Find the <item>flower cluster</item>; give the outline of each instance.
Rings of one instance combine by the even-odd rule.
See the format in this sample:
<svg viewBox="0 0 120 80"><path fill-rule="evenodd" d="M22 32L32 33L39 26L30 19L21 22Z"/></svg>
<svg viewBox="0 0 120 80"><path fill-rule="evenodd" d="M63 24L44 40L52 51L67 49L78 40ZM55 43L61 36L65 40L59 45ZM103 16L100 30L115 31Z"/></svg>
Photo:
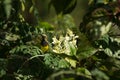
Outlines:
<svg viewBox="0 0 120 80"><path fill-rule="evenodd" d="M77 43L76 45L77 41L78 36L77 36L74 34L73 33L70 29L67 29L67 32L65 36L61 35L60 35L58 39L57 39L55 35L52 39L53 39L52 45L53 43L53 52L61 54L62 53L64 53L68 55L72 55L71 56L76 54L77 48Z"/></svg>

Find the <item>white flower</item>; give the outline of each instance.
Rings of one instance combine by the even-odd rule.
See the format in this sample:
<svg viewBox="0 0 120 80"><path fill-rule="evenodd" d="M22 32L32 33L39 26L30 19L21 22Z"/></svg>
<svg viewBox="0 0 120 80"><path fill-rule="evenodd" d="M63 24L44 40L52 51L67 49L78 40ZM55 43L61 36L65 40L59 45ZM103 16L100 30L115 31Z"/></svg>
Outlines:
<svg viewBox="0 0 120 80"><path fill-rule="evenodd" d="M71 38L71 36L75 36L71 30L69 29L67 29L67 33Z"/></svg>
<svg viewBox="0 0 120 80"><path fill-rule="evenodd" d="M76 45L77 41L76 39L79 37L74 35L76 34L72 34L74 33L69 29L67 29L67 33L65 37L64 38L61 34L60 37L58 39L55 37L53 37L53 41L52 44L54 45L53 48L53 52L58 53L64 53L68 55L75 55L77 50L77 43Z"/></svg>

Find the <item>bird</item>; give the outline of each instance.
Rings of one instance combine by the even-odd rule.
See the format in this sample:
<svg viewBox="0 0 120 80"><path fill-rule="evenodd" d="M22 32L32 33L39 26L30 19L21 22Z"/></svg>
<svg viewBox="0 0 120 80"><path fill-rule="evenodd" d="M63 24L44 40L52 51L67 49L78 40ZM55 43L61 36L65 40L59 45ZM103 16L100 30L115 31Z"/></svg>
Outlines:
<svg viewBox="0 0 120 80"><path fill-rule="evenodd" d="M41 49L44 53L48 51L49 49L49 45L47 40L47 36L44 34L42 34L41 43L40 42L41 46Z"/></svg>

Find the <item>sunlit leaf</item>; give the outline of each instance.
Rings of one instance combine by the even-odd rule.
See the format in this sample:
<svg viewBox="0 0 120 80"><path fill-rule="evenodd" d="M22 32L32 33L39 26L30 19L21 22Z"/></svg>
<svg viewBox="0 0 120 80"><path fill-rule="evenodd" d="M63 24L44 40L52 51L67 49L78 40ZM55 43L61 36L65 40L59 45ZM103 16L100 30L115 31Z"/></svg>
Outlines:
<svg viewBox="0 0 120 80"><path fill-rule="evenodd" d="M16 80L19 80L24 79L25 80L32 79L34 77L31 75L26 75L14 73L15 77Z"/></svg>
<svg viewBox="0 0 120 80"><path fill-rule="evenodd" d="M61 80L76 80L73 78L64 78Z"/></svg>
<svg viewBox="0 0 120 80"><path fill-rule="evenodd" d="M91 5L94 1L95 0L89 0L88 4Z"/></svg>
<svg viewBox="0 0 120 80"><path fill-rule="evenodd" d="M120 50L119 50L114 53L116 54L113 54L114 57L120 59Z"/></svg>
<svg viewBox="0 0 120 80"><path fill-rule="evenodd" d="M80 74L90 79L92 78L91 75L92 75L90 71L85 68L78 68L76 69L78 76Z"/></svg>
<svg viewBox="0 0 120 80"><path fill-rule="evenodd" d="M76 55L77 49L75 45L72 44L74 43L69 43L70 51L70 55Z"/></svg>
<svg viewBox="0 0 120 80"><path fill-rule="evenodd" d="M59 68L68 68L70 66L66 60L65 59L61 59L59 62Z"/></svg>
<svg viewBox="0 0 120 80"><path fill-rule="evenodd" d="M71 66L75 68L77 63L77 61L66 57L65 60L69 63L70 63Z"/></svg>
<svg viewBox="0 0 120 80"><path fill-rule="evenodd" d="M25 21L24 17L20 14L19 13L19 17L21 21L21 22ZM20 29L16 27L16 31L18 31Z"/></svg>
<svg viewBox="0 0 120 80"><path fill-rule="evenodd" d="M0 69L0 77L4 76L6 73L6 71L2 69L1 71Z"/></svg>
<svg viewBox="0 0 120 80"><path fill-rule="evenodd" d="M32 13L34 9L34 6L31 6L29 10L29 13Z"/></svg>
<svg viewBox="0 0 120 80"><path fill-rule="evenodd" d="M113 54L112 51L108 48L106 48L105 51L106 54L110 56L114 55Z"/></svg>
<svg viewBox="0 0 120 80"><path fill-rule="evenodd" d="M8 35L7 33L5 39L9 41L15 41L21 38L20 37L19 35L14 35L16 34L9 33Z"/></svg>
<svg viewBox="0 0 120 80"><path fill-rule="evenodd" d="M102 3L106 4L110 1L108 0L97 0L97 3Z"/></svg>
<svg viewBox="0 0 120 80"><path fill-rule="evenodd" d="M11 0L4 0L4 4L6 15L7 18L9 18L11 13L12 7L11 2L13 1Z"/></svg>
<svg viewBox="0 0 120 80"><path fill-rule="evenodd" d="M99 68L99 69L103 71L108 71L107 67L103 65Z"/></svg>
<svg viewBox="0 0 120 80"><path fill-rule="evenodd" d="M46 30L53 30L54 28L54 26L46 22L40 22L40 27Z"/></svg>
<svg viewBox="0 0 120 80"><path fill-rule="evenodd" d="M21 0L21 3L22 11L25 11L25 5L23 1Z"/></svg>

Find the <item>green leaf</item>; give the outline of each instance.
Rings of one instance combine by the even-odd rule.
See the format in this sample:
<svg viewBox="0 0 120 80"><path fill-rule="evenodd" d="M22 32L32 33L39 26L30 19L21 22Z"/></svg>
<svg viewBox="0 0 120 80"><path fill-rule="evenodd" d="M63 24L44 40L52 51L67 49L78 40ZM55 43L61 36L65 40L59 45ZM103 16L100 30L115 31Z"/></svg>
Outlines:
<svg viewBox="0 0 120 80"><path fill-rule="evenodd" d="M63 68L69 68L70 66L70 64L63 58L58 55L54 55L49 53L50 54L45 54L44 61L46 65L47 65L51 68L57 70Z"/></svg>
<svg viewBox="0 0 120 80"><path fill-rule="evenodd" d="M72 56L76 55L77 49L78 48L74 47L76 46L71 43L69 43L70 51L70 55Z"/></svg>
<svg viewBox="0 0 120 80"><path fill-rule="evenodd" d="M110 1L108 0L97 0L97 3L101 3L106 4Z"/></svg>
<svg viewBox="0 0 120 80"><path fill-rule="evenodd" d="M42 52L37 46L33 46L21 45L22 46L18 46L9 51L11 54L30 54L32 56L38 55L43 53Z"/></svg>
<svg viewBox="0 0 120 80"><path fill-rule="evenodd" d="M81 75L87 78L91 79L92 78L91 75L90 71L85 68L77 68L76 70L77 74L76 72L77 75Z"/></svg>
<svg viewBox="0 0 120 80"><path fill-rule="evenodd" d="M45 64L49 66L49 67L54 69L58 69L60 58L51 54L45 54L44 60Z"/></svg>
<svg viewBox="0 0 120 80"><path fill-rule="evenodd" d="M92 47L88 46L83 46L86 48L79 50L79 53L77 57L79 59L84 59L89 57L95 54L95 53L99 50Z"/></svg>
<svg viewBox="0 0 120 80"><path fill-rule="evenodd" d="M31 75L26 75L14 73L15 77L16 80L30 80L34 77Z"/></svg>
<svg viewBox="0 0 120 80"><path fill-rule="evenodd" d="M4 76L5 74L6 76L7 66L7 59L4 59L0 58L0 77Z"/></svg>
<svg viewBox="0 0 120 80"><path fill-rule="evenodd" d="M5 39L9 41L15 41L21 38L20 37L20 36L15 34L9 33L7 34L6 35Z"/></svg>
<svg viewBox="0 0 120 80"><path fill-rule="evenodd" d="M73 77L69 78L64 78L61 80L75 80L75 78L71 78Z"/></svg>
<svg viewBox="0 0 120 80"><path fill-rule="evenodd" d="M95 80L109 80L109 77L103 72L97 69L91 71L92 74L95 78Z"/></svg>
<svg viewBox="0 0 120 80"><path fill-rule="evenodd" d="M113 56L116 58L120 59L120 50L118 50L118 52L117 50Z"/></svg>
<svg viewBox="0 0 120 80"><path fill-rule="evenodd" d="M11 13L12 7L11 2L13 1L11 0L4 0L4 6L7 19L8 18L9 18Z"/></svg>
<svg viewBox="0 0 120 80"><path fill-rule="evenodd" d="M66 57L65 59L72 67L76 68L77 61L73 59Z"/></svg>
<svg viewBox="0 0 120 80"><path fill-rule="evenodd" d="M40 23L40 27L46 30L53 30L54 28L55 27L47 22L40 22L39 25Z"/></svg>
<svg viewBox="0 0 120 80"><path fill-rule="evenodd" d="M29 13L32 13L34 9L34 6L32 5L29 10Z"/></svg>
<svg viewBox="0 0 120 80"><path fill-rule="evenodd" d="M68 68L69 66L68 62L66 60L62 59L59 61L59 66L57 67L62 68Z"/></svg>
<svg viewBox="0 0 120 80"><path fill-rule="evenodd" d="M21 3L22 11L25 11L25 5L23 1L24 0L21 0Z"/></svg>
<svg viewBox="0 0 120 80"><path fill-rule="evenodd" d="M107 48L104 50L107 55L112 57L113 56L113 52L108 48Z"/></svg>
<svg viewBox="0 0 120 80"><path fill-rule="evenodd" d="M0 77L4 76L6 73L6 71L2 69L1 71L0 69Z"/></svg>

